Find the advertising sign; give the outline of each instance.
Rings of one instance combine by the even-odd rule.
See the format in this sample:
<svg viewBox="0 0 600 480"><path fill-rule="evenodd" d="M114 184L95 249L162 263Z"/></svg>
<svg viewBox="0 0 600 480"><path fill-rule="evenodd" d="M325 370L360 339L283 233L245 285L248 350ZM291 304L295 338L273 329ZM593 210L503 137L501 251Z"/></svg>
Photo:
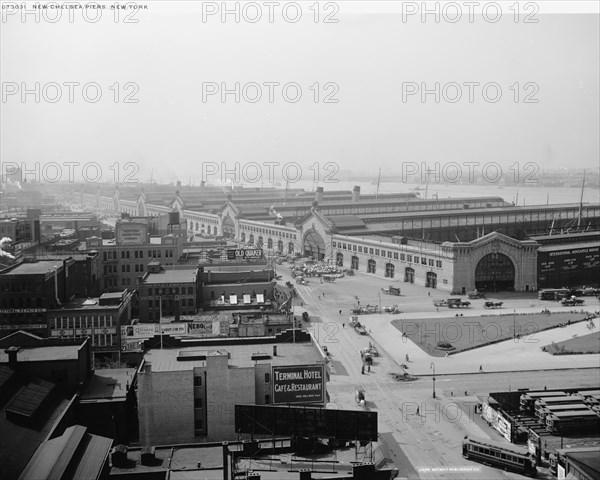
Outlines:
<svg viewBox="0 0 600 480"><path fill-rule="evenodd" d="M207 320L203 321L195 321L188 324L188 332L190 335L210 337L225 336L229 336L229 322L226 320Z"/></svg>
<svg viewBox="0 0 600 480"><path fill-rule="evenodd" d="M255 259L263 259L263 249L227 249L227 259L230 260Z"/></svg>
<svg viewBox="0 0 600 480"><path fill-rule="evenodd" d="M124 326L121 327L121 331L122 337L137 338L148 338L153 337L156 335L160 335L162 329L162 334L181 335L187 333L187 323L157 324L151 323L153 324L140 324Z"/></svg>
<svg viewBox="0 0 600 480"><path fill-rule="evenodd" d="M125 224L123 225L117 225L117 238L118 244L122 245L135 244L142 244L146 243L146 230L145 225L139 224Z"/></svg>
<svg viewBox="0 0 600 480"><path fill-rule="evenodd" d="M272 368L273 388L273 404L304 403L315 402L324 403L324 398L325 386L324 365L320 364L315 365L287 366L277 366Z"/></svg>

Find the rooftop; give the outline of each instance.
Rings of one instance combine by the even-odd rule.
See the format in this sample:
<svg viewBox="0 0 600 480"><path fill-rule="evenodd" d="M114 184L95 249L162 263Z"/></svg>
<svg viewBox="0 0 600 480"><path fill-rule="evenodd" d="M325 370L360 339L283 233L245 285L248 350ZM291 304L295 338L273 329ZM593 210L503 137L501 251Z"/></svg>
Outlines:
<svg viewBox="0 0 600 480"><path fill-rule="evenodd" d="M6 274L13 275L44 275L48 273L53 272L58 266L58 268L62 267L62 263L59 259L55 261L40 261L29 263L30 262L22 263L11 270Z"/></svg>
<svg viewBox="0 0 600 480"><path fill-rule="evenodd" d="M248 344L224 345L220 347L193 347L169 349L153 349L148 351L144 357L144 361L152 363L152 372L159 372L191 370L195 367L203 367L207 364L205 360L199 360L181 361L177 360L180 353L186 355L201 354L212 355L223 355L230 354L229 367L250 367L258 363L266 363L275 366L313 364L322 362L323 358L317 347L310 343L274 343L272 344ZM256 361L251 358L256 352L271 355L269 359ZM277 356L272 356L274 346L277 346Z"/></svg>
<svg viewBox="0 0 600 480"><path fill-rule="evenodd" d="M96 370L94 375L88 381L83 390L80 400L85 403L106 401L125 400L128 388L133 384L137 370L133 368L121 368L119 369L100 369Z"/></svg>
<svg viewBox="0 0 600 480"><path fill-rule="evenodd" d="M158 273L149 273L144 279L142 283L146 284L181 283L194 283L197 270L189 268L183 269L171 269L167 267Z"/></svg>
<svg viewBox="0 0 600 480"><path fill-rule="evenodd" d="M59 346L50 346L31 348L23 348L17 353L17 362L27 362L55 360L72 360L78 358L78 352L82 345L61 345ZM0 363L8 363L8 356L3 349L0 353Z"/></svg>

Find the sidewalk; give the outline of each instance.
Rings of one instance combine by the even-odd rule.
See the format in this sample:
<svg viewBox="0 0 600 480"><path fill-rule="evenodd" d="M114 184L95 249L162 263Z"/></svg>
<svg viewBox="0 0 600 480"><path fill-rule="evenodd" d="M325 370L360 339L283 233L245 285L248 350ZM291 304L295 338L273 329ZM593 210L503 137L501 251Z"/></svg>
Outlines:
<svg viewBox="0 0 600 480"><path fill-rule="evenodd" d="M522 339L515 341L511 339L491 345L444 357L434 357L429 355L407 337L403 338L401 332L390 324L390 315L382 314L361 317L372 338L390 355L397 364L407 364L409 374L421 376L430 375L434 372L430 365L434 362L436 375L479 373L479 366L483 366L483 373L517 371L546 370L582 368L600 368L600 354L566 355L555 356L542 351L541 347L549 344L553 341L557 342L599 331L598 319L594 320L596 325L593 330L588 329L585 321L562 328L557 328L537 333L526 341ZM428 314L410 314L411 318L436 318ZM531 309L517 309L517 313L530 313ZM435 316L447 317L449 312L445 311ZM474 312L470 315L465 312L465 316L480 316L480 313ZM407 363L405 358L408 353L410 361Z"/></svg>

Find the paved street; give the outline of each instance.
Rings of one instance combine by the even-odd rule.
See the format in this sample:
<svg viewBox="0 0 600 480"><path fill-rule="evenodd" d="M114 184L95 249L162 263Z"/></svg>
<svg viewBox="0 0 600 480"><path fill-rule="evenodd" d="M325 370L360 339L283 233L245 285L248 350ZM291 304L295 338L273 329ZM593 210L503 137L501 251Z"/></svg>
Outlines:
<svg viewBox="0 0 600 480"><path fill-rule="evenodd" d="M463 435L470 434L499 439L499 434L473 413L473 406L490 392L521 388L551 388L571 386L597 386L600 382L599 355L552 356L541 351L540 346L589 333L584 323L538 333L521 341L507 341L447 357L430 357L389 323L394 319L436 318L449 317L448 308L437 312L431 300L451 296L438 291L364 274L337 279L334 284L320 283L319 278L309 277L309 285L295 285L301 298L294 299L296 316L307 310L311 318L308 326L319 343L328 347L332 374L328 388L334 408L357 409L354 394L357 387L364 388L366 395L366 409L378 411L381 440L377 446L375 461L388 457L400 469L400 477L415 479L502 479L523 477L464 460L460 452ZM553 302L541 302L533 295L516 294L514 299L503 297L505 308L497 312L512 313L540 312L544 307L554 311L569 311ZM359 320L367 327L368 335L360 336L348 325L350 309L360 301L360 305L379 305L399 304L402 314L360 315ZM361 375L362 362L359 351L373 341L381 353L374 361L371 371ZM402 363L408 364L408 372L420 378L409 382L396 382L389 374L401 372ZM460 311L466 316L490 315L483 307L483 301L475 300L472 308ZM391 284L402 289L402 296L380 295L380 289ZM284 276L283 282L291 279L288 264L278 266L278 273ZM432 362L436 370L436 400L432 398L433 389ZM599 309L595 303L586 307L591 311ZM483 373L479 373L479 364L485 367Z"/></svg>

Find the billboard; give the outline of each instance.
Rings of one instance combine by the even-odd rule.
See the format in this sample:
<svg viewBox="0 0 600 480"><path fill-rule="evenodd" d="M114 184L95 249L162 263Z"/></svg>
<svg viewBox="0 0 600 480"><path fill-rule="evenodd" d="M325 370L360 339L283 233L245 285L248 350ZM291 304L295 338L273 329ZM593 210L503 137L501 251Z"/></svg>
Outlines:
<svg viewBox="0 0 600 480"><path fill-rule="evenodd" d="M315 402L324 403L325 399L325 384L324 365L320 364L314 364L312 365L288 366L275 366L272 368L273 388L273 404L308 403Z"/></svg>
<svg viewBox="0 0 600 480"><path fill-rule="evenodd" d="M191 335L205 337L229 336L229 323L227 319L222 320L206 320L200 321L196 320L187 324L188 326L188 333Z"/></svg>
<svg viewBox="0 0 600 480"><path fill-rule="evenodd" d="M117 241L119 245L146 244L146 226L143 224L132 224L126 223L121 225L117 224Z"/></svg>
<svg viewBox="0 0 600 480"><path fill-rule="evenodd" d="M121 333L122 337L137 338L148 338L153 337L156 335L160 335L162 329L162 334L181 335L187 333L187 323L156 324L154 323L150 324L144 323L145 324L140 324L124 326L121 327Z"/></svg>
<svg viewBox="0 0 600 480"><path fill-rule="evenodd" d="M227 259L230 260L258 259L263 259L263 249L227 249Z"/></svg>
<svg viewBox="0 0 600 480"><path fill-rule="evenodd" d="M235 405L235 433L242 433L262 435L331 438L341 440L378 441L378 431L377 412L371 411L348 410L308 407L300 407L257 405Z"/></svg>

